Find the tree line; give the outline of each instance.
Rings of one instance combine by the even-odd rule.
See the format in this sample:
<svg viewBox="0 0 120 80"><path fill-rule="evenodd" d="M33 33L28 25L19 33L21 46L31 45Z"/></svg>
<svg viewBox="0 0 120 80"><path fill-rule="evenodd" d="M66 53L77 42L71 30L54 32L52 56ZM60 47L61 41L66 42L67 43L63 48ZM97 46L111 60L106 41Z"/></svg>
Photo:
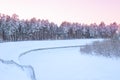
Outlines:
<svg viewBox="0 0 120 80"><path fill-rule="evenodd" d="M60 26L52 22L47 21L49 20L44 20L33 18L25 20L24 19L20 20L18 16L19 15L14 14L11 16L3 14L0 14L0 41L15 41L32 40L50 40L67 39L75 39L92 38L113 38L114 36L115 35L120 33L119 29L120 27L116 22L110 23L112 24L107 25L103 22L102 22L98 25L95 23L88 25L87 24L75 23L65 22L67 21L62 22Z"/></svg>

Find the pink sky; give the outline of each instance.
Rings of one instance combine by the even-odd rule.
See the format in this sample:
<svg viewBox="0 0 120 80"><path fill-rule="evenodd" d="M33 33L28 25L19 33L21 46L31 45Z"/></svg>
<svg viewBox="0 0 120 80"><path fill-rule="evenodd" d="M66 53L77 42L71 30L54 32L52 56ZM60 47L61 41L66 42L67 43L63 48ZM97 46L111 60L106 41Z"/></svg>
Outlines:
<svg viewBox="0 0 120 80"><path fill-rule="evenodd" d="M59 24L63 21L77 22L82 23L86 23L88 24L96 22L97 23L101 23L99 22L103 21L108 24L115 21L118 23L120 23L120 0L0 0L0 13L2 13L10 15L14 13L18 14L19 16L19 18L24 19L28 18L29 19L33 17L39 18L42 19L47 19L51 22L52 21L58 24Z"/></svg>

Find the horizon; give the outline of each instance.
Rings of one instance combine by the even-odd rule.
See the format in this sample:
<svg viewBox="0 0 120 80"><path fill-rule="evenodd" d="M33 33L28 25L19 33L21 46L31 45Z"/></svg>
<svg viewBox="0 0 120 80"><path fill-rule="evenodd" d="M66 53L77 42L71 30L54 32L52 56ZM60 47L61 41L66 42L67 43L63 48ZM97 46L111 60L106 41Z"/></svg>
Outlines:
<svg viewBox="0 0 120 80"><path fill-rule="evenodd" d="M102 20L105 24L109 24L114 22L119 23L120 23L120 15L119 17L120 11L119 9L120 5L120 0L69 0L34 0L10 0L12 1L4 0L5 1L0 0L0 6L1 4L0 10L2 14L10 15L10 16L15 13L15 14L19 15L19 19L30 19L34 17L37 19L42 19L46 20L46 19L50 21L48 22L53 22L59 25L63 22L65 21L70 22L75 22L89 24L94 23L98 24L102 22Z"/></svg>

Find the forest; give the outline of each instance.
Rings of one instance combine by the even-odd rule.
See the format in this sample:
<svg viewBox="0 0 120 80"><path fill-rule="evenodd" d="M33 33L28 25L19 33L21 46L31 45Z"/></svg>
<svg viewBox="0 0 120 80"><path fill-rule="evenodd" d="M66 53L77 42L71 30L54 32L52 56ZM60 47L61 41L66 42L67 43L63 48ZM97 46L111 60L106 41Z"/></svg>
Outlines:
<svg viewBox="0 0 120 80"><path fill-rule="evenodd" d="M0 14L0 42L5 41L16 41L33 40L51 40L68 39L78 39L95 38L110 38L119 37L120 29L120 24L115 23L117 22L110 23L112 24L107 25L103 22L99 23L101 24L91 23L90 25L86 24L76 23L78 22L73 22L73 23L65 21L61 23L61 25L59 26L53 22L48 22L50 21L42 19L37 19L33 17L34 18L28 19L22 19L20 20L18 15L16 14L14 14L11 16L3 14Z"/></svg>

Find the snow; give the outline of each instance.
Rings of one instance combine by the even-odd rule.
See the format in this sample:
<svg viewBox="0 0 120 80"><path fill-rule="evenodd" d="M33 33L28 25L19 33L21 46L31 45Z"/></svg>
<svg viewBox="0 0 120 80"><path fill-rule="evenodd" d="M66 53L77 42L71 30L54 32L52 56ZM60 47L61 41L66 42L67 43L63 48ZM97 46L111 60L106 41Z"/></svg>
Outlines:
<svg viewBox="0 0 120 80"><path fill-rule="evenodd" d="M47 48L53 47L70 46L83 45L91 43L94 41L100 40L102 39L85 39L79 40L67 40L47 41L30 41L16 42L0 43L0 59L7 61L8 60L12 60L15 62L7 64L0 61L0 80L24 80L120 80L120 75L119 77L120 71L120 59L110 58L108 58L100 56L85 55L81 54L80 49L80 47L62 48L57 49L41 50L36 51L28 53L23 56L19 57L20 54L32 49Z"/></svg>
<svg viewBox="0 0 120 80"><path fill-rule="evenodd" d="M30 69L23 66L18 65L18 64L13 61L8 61L0 60L0 80L17 80L15 79L20 80L33 80L29 77L28 76L30 76L28 73L28 75L27 77L27 75L24 71L28 69L30 70Z"/></svg>
<svg viewBox="0 0 120 80"><path fill-rule="evenodd" d="M42 48L47 48L48 46L48 48L52 47L67 46L82 45L92 43L90 42L98 40L96 39L91 39L93 40L88 39L84 40L85 39L81 40L77 39L78 40L58 40L44 41L29 41L25 42L27 41L15 42L1 43L0 44L0 52L1 50L0 57L1 59L10 60L14 60L18 62L20 62L18 60L18 56L22 53L29 50L33 49Z"/></svg>
<svg viewBox="0 0 120 80"><path fill-rule="evenodd" d="M37 75L36 76L37 80L119 80L120 78L119 73L120 75L120 60L106 58L93 56L81 55L79 51L79 48L70 48L68 49L61 49L45 51L38 51L31 54L26 55L21 58L21 63L26 64L26 65L31 64L34 68ZM33 58L34 57L36 58Z"/></svg>

